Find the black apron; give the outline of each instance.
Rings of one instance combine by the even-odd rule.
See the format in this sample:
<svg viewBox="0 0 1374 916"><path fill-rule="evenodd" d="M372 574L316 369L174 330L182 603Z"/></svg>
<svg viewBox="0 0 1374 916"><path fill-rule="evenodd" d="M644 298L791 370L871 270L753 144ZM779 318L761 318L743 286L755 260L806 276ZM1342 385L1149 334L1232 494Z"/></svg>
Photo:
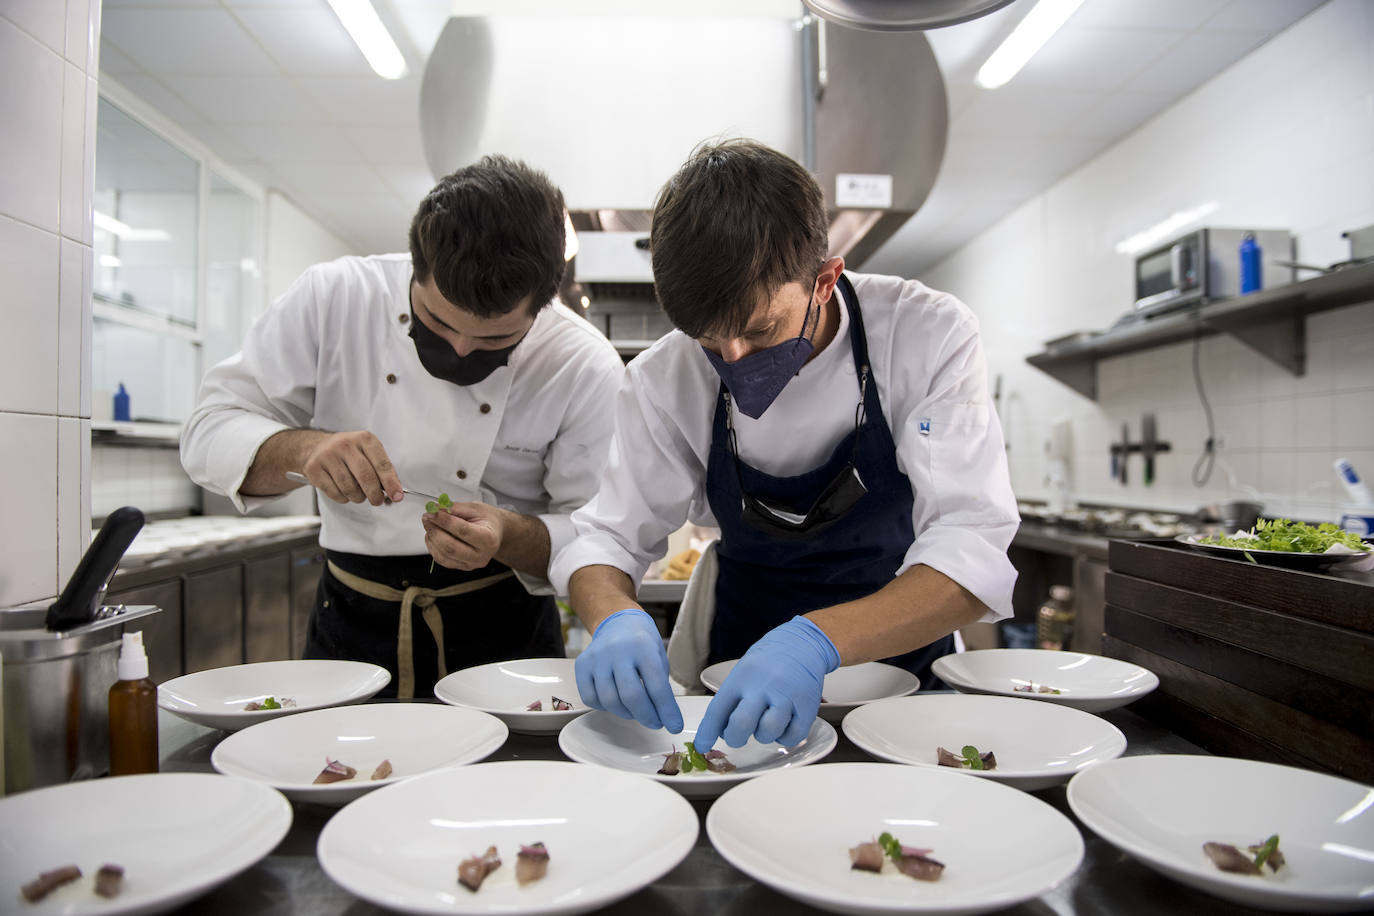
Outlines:
<svg viewBox="0 0 1374 916"><path fill-rule="evenodd" d="M532 596L513 575L482 589L434 601L443 621L445 663L450 673L470 666L521 658L565 656L558 608L552 596ZM326 564L311 612L303 657L363 661L387 668L393 679L378 696L395 697L398 684L397 639L400 602L370 598L340 583ZM400 591L412 586L439 589L505 572L509 568L495 561L476 571L454 570L434 564L430 555L377 557L326 550L326 559L346 572ZM436 642L418 607L411 609L415 698L432 696L438 673Z"/></svg>
<svg viewBox="0 0 1374 916"><path fill-rule="evenodd" d="M866 597L892 581L914 539L912 517L914 499L910 481L897 465L895 443L882 410L877 384L865 387L863 424L838 444L825 464L797 476L774 477L736 459L729 444L726 390L722 384L716 404L707 473L707 496L722 534L717 549L716 611L711 629L708 664L741 657L766 632L799 614ZM743 519L741 487L754 497L804 512L852 460L868 492L844 515L825 529L803 539L782 538L758 528ZM921 691L945 688L929 671L932 661L955 650L951 633L925 647L882 660L918 675ZM868 372L868 351L858 299L846 276L840 275L839 284L850 304L850 338L857 374Z"/></svg>

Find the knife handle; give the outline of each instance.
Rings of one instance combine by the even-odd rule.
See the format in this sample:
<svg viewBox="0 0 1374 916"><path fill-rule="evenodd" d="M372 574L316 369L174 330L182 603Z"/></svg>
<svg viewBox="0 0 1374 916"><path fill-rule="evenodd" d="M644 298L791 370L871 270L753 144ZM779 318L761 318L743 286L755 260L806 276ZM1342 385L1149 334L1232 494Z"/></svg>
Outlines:
<svg viewBox="0 0 1374 916"><path fill-rule="evenodd" d="M65 631L92 621L109 582L128 548L144 524L144 515L138 508L125 506L110 513L56 601L49 607L46 618L46 628L51 631Z"/></svg>

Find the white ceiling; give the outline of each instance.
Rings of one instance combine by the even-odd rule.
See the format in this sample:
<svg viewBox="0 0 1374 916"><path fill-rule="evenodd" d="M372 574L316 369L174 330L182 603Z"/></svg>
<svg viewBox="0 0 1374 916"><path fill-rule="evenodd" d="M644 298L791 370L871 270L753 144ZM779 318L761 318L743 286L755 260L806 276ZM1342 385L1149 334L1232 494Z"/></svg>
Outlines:
<svg viewBox="0 0 1374 916"><path fill-rule="evenodd" d="M615 13L642 12L641 0L478 0L373 0L411 65L408 77L388 82L374 75L324 0L103 0L100 68L249 177L281 192L363 253L401 250L411 212L434 182L423 156L419 130L419 89L425 58L449 14ZM950 103L950 140L941 174L926 204L867 264L874 269L918 275L1009 212L1315 8L1323 0L1089 0L1011 83L993 92L974 87L973 76L987 55L1029 10L1034 0L1018 0L988 17L928 33L946 80ZM797 15L801 4L792 0L659 0L653 10L704 15Z"/></svg>

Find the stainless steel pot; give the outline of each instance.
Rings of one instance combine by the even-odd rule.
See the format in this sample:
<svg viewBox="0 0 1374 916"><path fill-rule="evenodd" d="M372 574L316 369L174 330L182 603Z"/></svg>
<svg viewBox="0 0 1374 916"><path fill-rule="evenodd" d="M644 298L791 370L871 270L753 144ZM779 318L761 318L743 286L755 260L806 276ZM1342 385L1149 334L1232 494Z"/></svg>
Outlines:
<svg viewBox="0 0 1374 916"><path fill-rule="evenodd" d="M7 793L101 775L108 771L108 691L117 678L117 657L126 622L160 611L156 606L121 606L100 608L94 621L63 631L49 631L44 624L49 609L46 605L0 610L0 665L3 669L4 787Z"/></svg>

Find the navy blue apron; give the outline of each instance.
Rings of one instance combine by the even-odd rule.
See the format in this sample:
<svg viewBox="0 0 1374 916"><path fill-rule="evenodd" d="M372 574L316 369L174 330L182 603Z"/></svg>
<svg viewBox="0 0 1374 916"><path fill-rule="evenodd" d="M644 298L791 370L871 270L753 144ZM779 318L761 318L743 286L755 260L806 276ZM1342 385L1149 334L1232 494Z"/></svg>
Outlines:
<svg viewBox="0 0 1374 916"><path fill-rule="evenodd" d="M707 497L721 531L715 614L710 633L708 664L740 657L765 633L796 615L869 596L892 580L913 540L913 493L909 480L896 463L896 446L882 409L876 383L865 386L863 422L838 444L825 464L797 476L774 477L738 460L730 447L727 393L723 383L716 404L707 473ZM779 537L744 520L742 493L803 514L852 460L867 491L846 514L823 529L802 539ZM917 674L923 691L945 687L929 671L934 659L955 651L952 633L920 649L882 660ZM870 372L866 339L857 295L843 274L838 282L850 304L850 338L857 373L861 379Z"/></svg>

